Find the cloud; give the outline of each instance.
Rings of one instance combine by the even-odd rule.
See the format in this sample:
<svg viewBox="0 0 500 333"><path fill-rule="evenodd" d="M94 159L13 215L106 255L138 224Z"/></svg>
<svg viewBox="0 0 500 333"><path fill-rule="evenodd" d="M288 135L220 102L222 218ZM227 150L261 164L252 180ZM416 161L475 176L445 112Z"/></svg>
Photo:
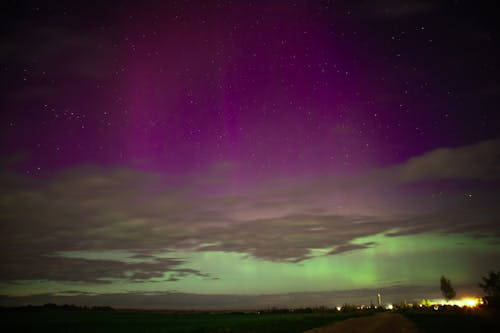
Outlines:
<svg viewBox="0 0 500 333"><path fill-rule="evenodd" d="M154 278L162 278L165 272L171 272L175 275L182 275L193 274L197 275L202 274L195 270L176 269L176 267L184 262L180 260L167 258L157 259L152 262L136 262L132 263L115 260L95 260L76 258L68 258L56 256L32 256L20 257L14 256L14 258L3 258L0 278L4 281L27 280L42 280L76 282L103 283L109 283L114 279L124 279L135 282L147 280Z"/></svg>
<svg viewBox="0 0 500 333"><path fill-rule="evenodd" d="M169 247L182 247L182 243L191 237L187 228L175 233L177 223L183 223L192 218L204 222L203 218L190 217L189 203L177 201L176 190L162 187L161 182L155 175L117 168L109 169L88 167L63 172L50 179L40 182L36 180L4 173L0 177L1 184L0 199L1 262L0 277L1 281L20 280L42 280L104 282L108 279L123 279L135 281L161 277L164 273L169 272L176 276L196 275L206 277L204 273L182 266L185 261L173 258L158 258L151 256L149 252L158 253ZM132 261L61 257L60 252L87 251L98 251L123 250L130 251ZM154 196L154 204L149 200ZM162 206L162 214L157 210Z"/></svg>
<svg viewBox="0 0 500 333"><path fill-rule="evenodd" d="M477 236L487 236L500 237L500 209L497 205L490 203L463 203L458 207L449 207L429 213L423 214L415 214L403 218L396 231L392 231L385 234L389 236L399 236L431 232L465 234Z"/></svg>
<svg viewBox="0 0 500 333"><path fill-rule="evenodd" d="M277 218L253 220L217 230L217 236L213 238L216 244L199 247L198 251L228 251L244 253L263 260L297 262L310 258L312 248L325 248L335 246L345 251L354 250L349 242L357 238L385 231L389 226L384 220L375 217L326 215L317 216L313 215L295 215Z"/></svg>
<svg viewBox="0 0 500 333"><path fill-rule="evenodd" d="M10 185L10 190L4 192L1 229L3 236L1 248L5 256L1 261L25 263L13 266L5 266L4 279L39 279L46 278L42 272L45 268L31 265L25 261L46 263L45 270L55 270L62 259L52 257L60 252L125 250L132 253L129 258L147 261L156 260L153 255L178 250L241 252L263 260L280 261L300 261L310 257L310 249L335 246L347 248L350 241L356 238L381 232L390 228L386 221L378 217L358 215L347 216L331 214L295 214L276 217L239 220L226 213L241 204L241 200L194 200L178 190L166 187L161 190L162 181L153 175L122 169L83 168L62 173L42 185L26 184L22 182ZM106 261L86 260L86 265L96 265L96 270L89 272L89 280L96 280L100 277L128 278L122 272L134 266L110 262L110 267L116 267L116 272L108 275L98 269ZM186 273L204 275L188 270L177 270L163 263L142 264L146 277L158 276L157 266L162 265L165 270L178 272L177 277L182 277ZM72 267L77 272L84 262L66 260L64 266ZM56 278L61 278L68 272L62 271ZM261 199L248 198L249 202Z"/></svg>
<svg viewBox="0 0 500 333"><path fill-rule="evenodd" d="M76 30L63 26L50 23L46 25L34 23L30 24L18 17L18 20L4 26L9 30L4 35L8 38L0 38L0 61L10 68L24 68L25 81L23 87L13 84L5 86L3 97L9 108L22 109L22 105L33 103L53 104L54 99L59 101L67 99L82 100L82 88L93 82L101 84L115 76L118 71L117 65L112 60L112 55L116 50L106 40L106 35L101 32L96 32L91 29ZM13 80L16 71L5 72L8 80ZM71 85L65 84L72 81Z"/></svg>
<svg viewBox="0 0 500 333"><path fill-rule="evenodd" d="M375 244L356 244L355 239L381 233L397 236L431 232L500 236L500 208L491 200L471 200L431 206L432 209L402 212L397 209L403 199L397 189L401 183L453 179L497 180L499 141L494 140L463 147L440 149L415 157L402 164L377 171L376 178L372 175L339 179L288 180L283 183L264 184L259 190L239 195L201 196L195 183L182 187L165 175L123 168L83 167L65 170L45 179L31 178L5 171L0 173L0 281L49 279L61 281L80 281L101 283L114 279L137 281L160 278L164 274L172 281L189 275L210 278L206 273L189 267L190 263L174 256L177 251L220 251L241 253L265 261L299 262L317 254L314 249L332 249L327 255L336 255L355 250L360 251ZM129 253L127 258L67 257L64 253L106 252L123 251ZM498 191L493 188L486 198L495 198ZM381 201L381 192L385 200L393 199L392 207ZM393 196L387 196L388 191L395 191ZM201 184L206 190L208 181ZM365 209L372 204L376 209ZM411 202L420 200L411 196Z"/></svg>
<svg viewBox="0 0 500 333"><path fill-rule="evenodd" d="M63 65L65 75L69 75L73 77L92 79L101 79L111 75L109 56L106 52L102 52L97 55L93 55L88 52L90 49L94 49L97 44L105 45L103 37L98 34L87 31L75 31L63 26L53 25L40 25L35 28L31 27L27 30L25 24L18 24L16 23L9 26L10 34L10 38L6 40L1 40L0 57L4 62L18 64L23 64L30 63L37 67L41 64L47 64L51 66L59 66L59 71ZM109 47L104 46L107 51L111 51ZM47 68L41 68L45 71Z"/></svg>
<svg viewBox="0 0 500 333"><path fill-rule="evenodd" d="M487 180L500 179L500 140L489 140L466 146L454 148L440 148L416 157L411 158L406 162L394 168L398 178L404 182L411 182L437 180L448 180L452 179L465 180Z"/></svg>
<svg viewBox="0 0 500 333"><path fill-rule="evenodd" d="M366 242L368 243L360 244L349 244L338 246L333 250L328 253L330 255L334 255L347 252L356 250L369 248L376 244L375 242Z"/></svg>

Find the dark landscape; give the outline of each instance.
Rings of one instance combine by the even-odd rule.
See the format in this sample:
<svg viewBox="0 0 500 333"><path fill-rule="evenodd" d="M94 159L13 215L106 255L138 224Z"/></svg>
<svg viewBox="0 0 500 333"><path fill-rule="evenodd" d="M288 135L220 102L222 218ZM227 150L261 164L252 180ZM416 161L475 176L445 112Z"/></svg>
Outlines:
<svg viewBox="0 0 500 333"><path fill-rule="evenodd" d="M214 312L192 311L170 311L120 310L109 308L84 308L73 306L57 306L52 303L44 306L1 309L3 326L10 332L170 332L175 333L222 332L303 332L307 330L329 325L348 319L373 316L378 313L386 313L390 311L373 309L357 309L353 307L345 307L341 310L322 308L296 309L276 309L257 311L224 311ZM498 332L500 325L498 309L477 308L471 309L463 309L456 307L444 307L437 311L432 308L405 307L391 310L390 313L399 313L416 325L418 332ZM385 332L400 332L399 328L392 326Z"/></svg>

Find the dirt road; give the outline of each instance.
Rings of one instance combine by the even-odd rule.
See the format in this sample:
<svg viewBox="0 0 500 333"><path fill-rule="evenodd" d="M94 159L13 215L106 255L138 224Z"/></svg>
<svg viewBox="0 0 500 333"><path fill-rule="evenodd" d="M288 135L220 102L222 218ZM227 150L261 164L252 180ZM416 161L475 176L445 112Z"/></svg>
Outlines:
<svg viewBox="0 0 500 333"><path fill-rule="evenodd" d="M309 330L303 333L359 333L377 333L381 332L386 333L417 333L418 331L415 325L409 320L397 313L386 312L382 313L379 313L372 316L348 319L331 325Z"/></svg>

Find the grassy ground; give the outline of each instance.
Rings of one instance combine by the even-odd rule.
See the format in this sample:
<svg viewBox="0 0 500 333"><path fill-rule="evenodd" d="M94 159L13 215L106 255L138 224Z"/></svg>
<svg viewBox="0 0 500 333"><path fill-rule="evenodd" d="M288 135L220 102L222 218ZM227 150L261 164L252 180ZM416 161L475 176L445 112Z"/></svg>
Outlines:
<svg viewBox="0 0 500 333"><path fill-rule="evenodd" d="M500 332L500 311L496 311L485 309L441 309L437 311L432 310L422 311L409 311L401 313L414 322L422 333L444 333L442 332L464 333L479 332L483 333L490 332Z"/></svg>
<svg viewBox="0 0 500 333"><path fill-rule="evenodd" d="M59 312L21 312L1 313L2 326L9 332L121 332L148 332L191 333L214 332L285 332L289 333L298 332L362 314L356 313L288 313L247 314L185 314L138 312Z"/></svg>

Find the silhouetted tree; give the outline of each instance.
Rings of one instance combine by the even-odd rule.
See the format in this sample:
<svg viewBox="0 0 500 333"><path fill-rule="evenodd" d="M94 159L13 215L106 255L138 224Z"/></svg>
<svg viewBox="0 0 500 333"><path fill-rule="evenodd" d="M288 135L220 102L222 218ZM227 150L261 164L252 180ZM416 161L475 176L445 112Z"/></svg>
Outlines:
<svg viewBox="0 0 500 333"><path fill-rule="evenodd" d="M447 301L448 301L454 298L456 294L456 293L453 287L452 286L451 281L444 276L441 276L440 283L440 288L443 295Z"/></svg>
<svg viewBox="0 0 500 333"><path fill-rule="evenodd" d="M482 279L484 283L479 283L478 286L483 289L483 290L487 296L494 297L500 297L500 271L496 272L492 271L490 271L488 276L484 277L482 277Z"/></svg>

